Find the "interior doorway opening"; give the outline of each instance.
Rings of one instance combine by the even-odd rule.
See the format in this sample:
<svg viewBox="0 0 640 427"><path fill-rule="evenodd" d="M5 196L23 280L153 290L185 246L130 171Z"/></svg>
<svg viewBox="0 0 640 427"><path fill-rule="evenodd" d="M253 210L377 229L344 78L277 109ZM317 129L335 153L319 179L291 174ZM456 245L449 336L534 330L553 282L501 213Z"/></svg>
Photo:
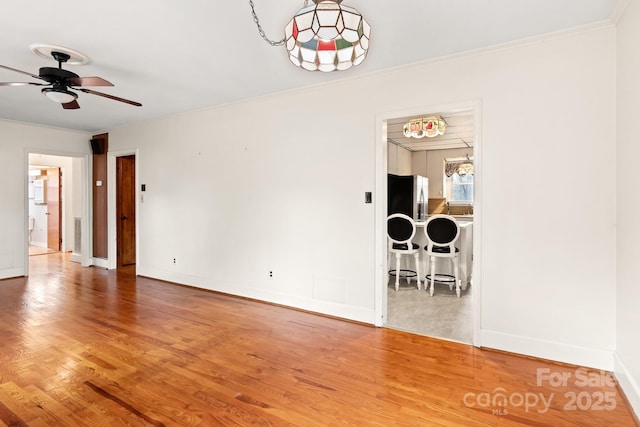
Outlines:
<svg viewBox="0 0 640 427"><path fill-rule="evenodd" d="M45 153L36 151L27 153L25 193L25 239L26 243L25 257L26 275L29 270L29 256L59 252L70 252L70 260L86 266L91 265L89 252L86 245L89 239L87 219L89 210L87 193L88 189L87 178L87 168L88 156L72 156L55 152Z"/></svg>
<svg viewBox="0 0 640 427"><path fill-rule="evenodd" d="M480 154L480 105L477 101L459 105L431 106L379 115L377 119L377 148L376 159L377 171L376 236L378 263L376 275L377 291L376 314L381 326L480 346L479 333L479 290L481 285L480 242L481 203ZM386 218L390 213L395 185L390 185L388 180L395 176L428 179L427 217L418 218L408 213L416 222L416 242L420 247L421 286L419 291L415 277L409 281L401 280L399 290L395 290L395 277L389 274L390 269L395 268L394 261L388 257ZM425 290L427 256L423 248L426 242L424 227L427 219L433 214L445 214L453 216L463 228L462 239L455 245L465 250L465 271L461 278L463 289L460 297L456 296L455 285L451 291L446 283L436 283L434 295ZM454 204L446 185L451 185L452 180L447 181L445 171L447 164L453 163L453 159L464 159L473 163L473 201ZM443 119L448 124L442 138L409 138L404 135L404 126L414 118L435 117ZM415 270L412 257L404 257L408 263L400 268Z"/></svg>

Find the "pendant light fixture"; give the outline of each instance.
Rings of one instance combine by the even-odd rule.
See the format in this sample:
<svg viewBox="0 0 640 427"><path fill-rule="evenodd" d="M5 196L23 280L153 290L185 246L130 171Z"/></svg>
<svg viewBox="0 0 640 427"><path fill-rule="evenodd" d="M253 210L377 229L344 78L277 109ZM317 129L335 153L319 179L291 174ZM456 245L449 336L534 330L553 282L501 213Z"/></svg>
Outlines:
<svg viewBox="0 0 640 427"><path fill-rule="evenodd" d="M420 138L427 137L432 138L445 133L446 127L446 123L442 117L438 116L431 116L429 117L412 119L403 126L403 135L408 138Z"/></svg>
<svg viewBox="0 0 640 427"><path fill-rule="evenodd" d="M254 20L263 39L274 46L286 44L290 61L295 65L307 70L328 72L338 70L345 70L362 62L365 58L369 48L370 33L371 29L369 25L358 11L350 7L341 5L342 0L312 0L314 4L310 6L306 0L303 8L298 11L285 28L285 38L280 41L273 41L267 38L262 29L254 9L253 1L249 0Z"/></svg>

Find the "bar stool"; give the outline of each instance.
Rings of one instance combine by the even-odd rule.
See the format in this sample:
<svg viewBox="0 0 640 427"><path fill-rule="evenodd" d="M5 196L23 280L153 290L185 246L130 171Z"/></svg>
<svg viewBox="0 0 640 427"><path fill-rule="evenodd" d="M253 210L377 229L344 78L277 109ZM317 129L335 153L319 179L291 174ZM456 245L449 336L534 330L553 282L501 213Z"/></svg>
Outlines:
<svg viewBox="0 0 640 427"><path fill-rule="evenodd" d="M430 261L427 265L427 273L425 281L425 290L428 288L427 281L430 280L430 295L433 296L434 292L434 282L448 282L451 290L455 282L457 297L460 297L459 262L459 249L454 245L460 233L460 228L455 218L449 215L438 214L430 217L425 224L424 231L428 243L424 248ZM453 276L446 274L436 274L435 270L436 258L447 258L451 260L453 265Z"/></svg>
<svg viewBox="0 0 640 427"><path fill-rule="evenodd" d="M389 274L395 277L395 291L399 291L399 280L401 275L406 278L408 284L410 284L410 279L415 277L417 281L417 287L419 291L421 284L419 267L420 263L419 258L420 246L412 241L416 233L416 225L412 218L404 214L396 213L388 216L387 221L388 252L395 255L395 269L390 269ZM400 269L401 257L404 255L412 255L415 260L415 266L416 270Z"/></svg>

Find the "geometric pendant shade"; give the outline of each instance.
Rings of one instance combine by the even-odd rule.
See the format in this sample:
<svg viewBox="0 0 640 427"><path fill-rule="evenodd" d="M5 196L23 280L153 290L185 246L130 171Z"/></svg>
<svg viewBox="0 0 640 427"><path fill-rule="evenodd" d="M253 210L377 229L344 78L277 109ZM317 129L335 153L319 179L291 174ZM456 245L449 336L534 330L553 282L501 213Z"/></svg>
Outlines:
<svg viewBox="0 0 640 427"><path fill-rule="evenodd" d="M371 28L358 11L350 7L340 5L342 0L314 0L315 4L301 9L297 13L285 28L285 43L292 63L307 70L328 72L336 70L345 70L354 65L358 65L365 59L369 46Z"/></svg>

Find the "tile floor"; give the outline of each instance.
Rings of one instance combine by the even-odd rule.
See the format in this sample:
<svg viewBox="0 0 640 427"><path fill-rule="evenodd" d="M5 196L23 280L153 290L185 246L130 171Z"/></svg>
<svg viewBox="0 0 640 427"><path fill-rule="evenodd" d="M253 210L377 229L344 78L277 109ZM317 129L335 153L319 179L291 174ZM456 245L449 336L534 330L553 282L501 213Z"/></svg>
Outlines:
<svg viewBox="0 0 640 427"><path fill-rule="evenodd" d="M450 290L447 283L436 283L433 298L424 288L418 291L414 280L409 286L405 280L401 281L399 291L395 292L395 278L390 278L387 290L388 305L387 312L387 327L434 337L471 344L473 332L471 285L461 292L461 298L456 297L455 289Z"/></svg>

